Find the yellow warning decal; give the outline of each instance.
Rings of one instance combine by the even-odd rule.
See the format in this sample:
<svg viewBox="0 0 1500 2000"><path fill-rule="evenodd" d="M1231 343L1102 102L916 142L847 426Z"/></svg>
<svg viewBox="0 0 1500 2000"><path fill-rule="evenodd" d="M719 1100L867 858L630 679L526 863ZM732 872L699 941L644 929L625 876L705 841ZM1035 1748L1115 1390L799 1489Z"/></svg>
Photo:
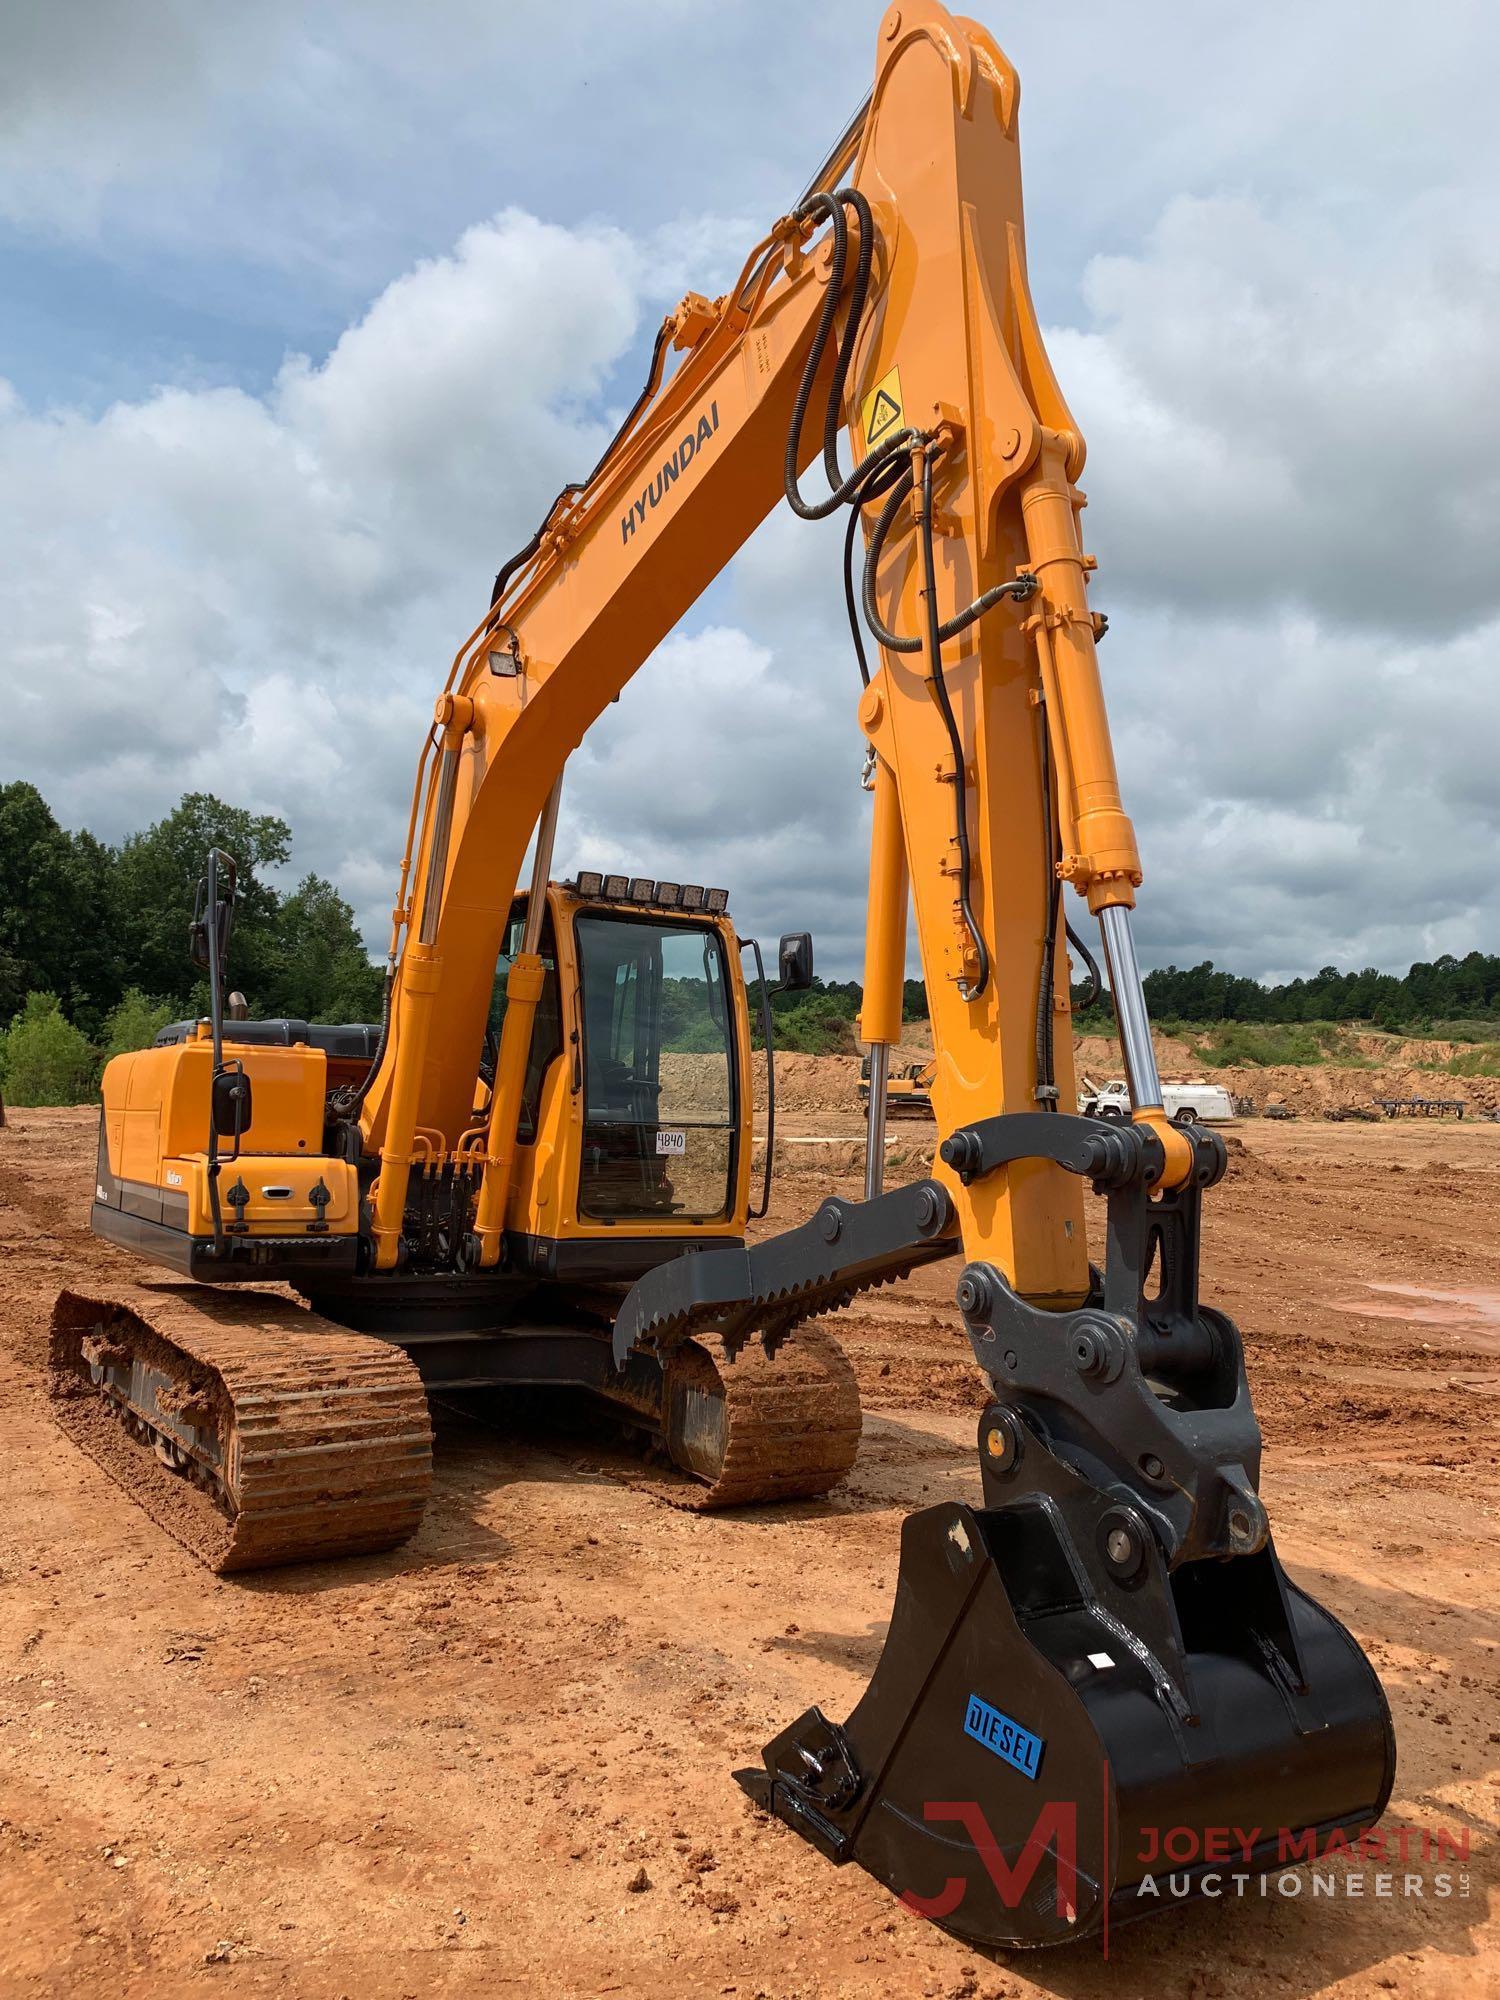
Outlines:
<svg viewBox="0 0 1500 2000"><path fill-rule="evenodd" d="M899 369L893 367L862 402L862 420L867 452L904 423L904 414Z"/></svg>

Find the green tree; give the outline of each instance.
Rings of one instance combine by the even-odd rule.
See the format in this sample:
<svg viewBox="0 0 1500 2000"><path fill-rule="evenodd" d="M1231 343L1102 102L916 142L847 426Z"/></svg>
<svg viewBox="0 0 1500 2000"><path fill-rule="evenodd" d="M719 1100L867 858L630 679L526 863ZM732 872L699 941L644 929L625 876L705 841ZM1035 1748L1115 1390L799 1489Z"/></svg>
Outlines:
<svg viewBox="0 0 1500 2000"><path fill-rule="evenodd" d="M116 1055L152 1046L158 1031L174 1018L175 1010L169 1003L155 1001L135 987L130 987L105 1020L101 1033L101 1056L106 1062Z"/></svg>
<svg viewBox="0 0 1500 2000"><path fill-rule="evenodd" d="M115 853L86 832L71 834L62 828L35 787L21 780L0 787L0 1019L10 1018L33 990L54 992L69 1013L91 1028L119 995L119 952L114 910Z"/></svg>
<svg viewBox="0 0 1500 2000"><path fill-rule="evenodd" d="M281 943L277 924L280 898L258 871L287 862L292 838L288 824L274 815L255 815L206 793L186 794L169 815L123 844L117 868L119 918L123 959L134 982L146 991L163 995L188 1012L202 990L188 956L188 934L196 892L211 845L233 856L238 869L238 896L229 959L229 984L246 992L253 1013L272 1011Z"/></svg>
<svg viewBox="0 0 1500 2000"><path fill-rule="evenodd" d="M384 972L371 963L356 926L352 908L326 880L309 873L294 892L283 900L274 918L274 955L268 966L270 981L263 1011L319 1022L373 1021L380 1016Z"/></svg>
<svg viewBox="0 0 1500 2000"><path fill-rule="evenodd" d="M847 992L815 988L800 995L788 996L793 1004L782 1006L773 1001L773 1031L776 1047L791 1051L817 1054L852 1052L856 1046L854 1019L858 1002Z"/></svg>
<svg viewBox="0 0 1500 2000"><path fill-rule="evenodd" d="M21 1106L60 1106L83 1103L92 1097L98 1057L86 1037L68 1021L55 994L33 991L0 1042L0 1084L9 1103Z"/></svg>

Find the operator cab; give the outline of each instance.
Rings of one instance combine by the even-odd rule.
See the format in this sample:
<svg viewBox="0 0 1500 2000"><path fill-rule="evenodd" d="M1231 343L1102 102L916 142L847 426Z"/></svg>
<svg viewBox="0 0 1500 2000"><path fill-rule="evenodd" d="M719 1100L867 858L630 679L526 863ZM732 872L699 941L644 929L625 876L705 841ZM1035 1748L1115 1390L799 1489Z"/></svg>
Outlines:
<svg viewBox="0 0 1500 2000"><path fill-rule="evenodd" d="M543 1117L543 1094L554 1065L568 1057L572 1090L581 1096L582 1131L575 1208L580 1225L720 1223L735 1214L741 1147L743 1002L737 992L725 890L586 874L551 889L539 944L545 979L535 1018L517 1136L522 1145L535 1144ZM514 902L497 967L481 1080L490 1084L503 1023L510 966L522 948L527 896ZM564 992L575 993L570 1021Z"/></svg>

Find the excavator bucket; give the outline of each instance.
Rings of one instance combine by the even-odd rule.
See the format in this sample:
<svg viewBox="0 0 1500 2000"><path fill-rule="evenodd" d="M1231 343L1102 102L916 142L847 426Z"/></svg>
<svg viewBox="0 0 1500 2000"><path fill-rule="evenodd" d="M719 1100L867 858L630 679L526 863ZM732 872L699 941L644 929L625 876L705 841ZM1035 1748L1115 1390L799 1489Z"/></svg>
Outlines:
<svg viewBox="0 0 1500 2000"><path fill-rule="evenodd" d="M1371 1826L1384 1808L1395 1771L1392 1733L1381 1687L1348 1631L1287 1580L1268 1542L1256 1555L1166 1569L1145 1545L1138 1574L1123 1580L1105 1553L1123 1512L1069 1471L1005 1410L992 1407L981 1429L983 1454L994 1437L1015 1454L1009 1469L986 1480L988 1506L937 1505L906 1520L894 1609L885 1648L868 1691L842 1726L813 1708L766 1746L763 1767L735 1773L745 1790L834 1862L855 1861L919 1912L965 1940L991 1947L1041 1946L1074 1940L1181 1898L1184 1882L1284 1866Z"/></svg>
<svg viewBox="0 0 1500 2000"><path fill-rule="evenodd" d="M1030 1306L992 1265L969 1264L956 1289L967 1332L995 1393L978 1433L984 1505L938 1504L906 1520L890 1632L869 1689L842 1725L812 1708L765 1747L761 1766L735 1774L748 1794L836 1863L855 1861L917 1911L972 1943L1003 1948L1061 1943L1158 1909L1237 1870L1247 1876L1315 1857L1337 1836L1353 1841L1381 1816L1394 1781L1394 1740L1383 1690L1354 1638L1284 1574L1258 1494L1259 1442L1236 1328L1197 1300L1198 1202L1226 1165L1222 1140L1197 1131L1193 1183L1155 1196L1161 1144L1151 1131L1052 1113L986 1119L945 1141L942 1156L968 1181L1015 1160L1043 1157L1089 1178L1108 1199L1108 1259L1084 1308L1062 1313ZM886 1196L844 1219L842 1239L861 1243ZM758 1247L770 1268L785 1263L774 1242Z"/></svg>

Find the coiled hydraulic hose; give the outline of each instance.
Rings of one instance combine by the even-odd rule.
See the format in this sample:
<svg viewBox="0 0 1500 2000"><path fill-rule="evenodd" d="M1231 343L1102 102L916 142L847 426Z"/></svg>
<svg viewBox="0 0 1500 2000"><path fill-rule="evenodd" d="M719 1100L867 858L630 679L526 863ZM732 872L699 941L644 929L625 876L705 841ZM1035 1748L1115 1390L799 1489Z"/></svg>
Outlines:
<svg viewBox="0 0 1500 2000"><path fill-rule="evenodd" d="M975 980L959 983L965 999L978 998L988 983L991 960L971 904L972 858L967 819L967 792L962 738L942 673L941 648L1004 599L1023 601L1039 587L1029 573L986 590L946 622L937 619L932 518L932 470L936 439L907 425L891 436L844 477L838 464L837 443L849 366L867 298L875 246L875 228L870 205L861 191L847 186L831 194L820 190L807 198L794 213L798 222L827 222L831 232L830 268L825 297L795 396L784 461L784 489L789 505L802 520L825 519L843 504L851 509L843 550L845 602L861 681L868 686L869 672L858 611L882 646L902 654L928 650L930 683L953 751L960 907L979 968ZM901 636L886 627L875 600L876 571L896 515L915 490L913 451L921 447L923 501L920 522L927 628L925 635ZM830 491L816 502L803 498L797 480L803 430L817 375L836 327L848 258L847 209L852 209L859 224L859 244L846 312L844 341L837 343L823 424L823 460ZM855 539L865 506L883 494L886 498L870 539L862 577L862 605L857 605L853 575Z"/></svg>
<svg viewBox="0 0 1500 2000"><path fill-rule="evenodd" d="M887 628L880 615L875 596L876 575L886 541L899 510L914 490L915 477L908 463L902 477L890 493L872 532L863 573L863 603L866 620L878 641L889 650L900 653L919 653L929 642L927 634L900 635ZM960 634L998 603L1006 599L1021 602L1032 596L1039 586L1035 576L1027 572L990 588L937 628L943 644ZM925 463L930 465L933 454L930 446Z"/></svg>
<svg viewBox="0 0 1500 2000"><path fill-rule="evenodd" d="M847 187L834 194L816 193L800 206L793 218L800 222L824 220L830 224L832 240L830 273L824 300L798 386L789 427L784 462L784 491L792 510L803 520L827 519L841 505L859 503L870 475L911 445L917 435L908 427L894 434L844 477L839 467L837 447L847 375L868 292L875 242L875 227L869 203L860 191ZM823 419L823 460L831 491L817 502L804 499L798 487L798 463L806 413L829 340L834 337L847 260L847 207L854 209L860 232L855 271L850 290L844 341L836 344L833 374Z"/></svg>

